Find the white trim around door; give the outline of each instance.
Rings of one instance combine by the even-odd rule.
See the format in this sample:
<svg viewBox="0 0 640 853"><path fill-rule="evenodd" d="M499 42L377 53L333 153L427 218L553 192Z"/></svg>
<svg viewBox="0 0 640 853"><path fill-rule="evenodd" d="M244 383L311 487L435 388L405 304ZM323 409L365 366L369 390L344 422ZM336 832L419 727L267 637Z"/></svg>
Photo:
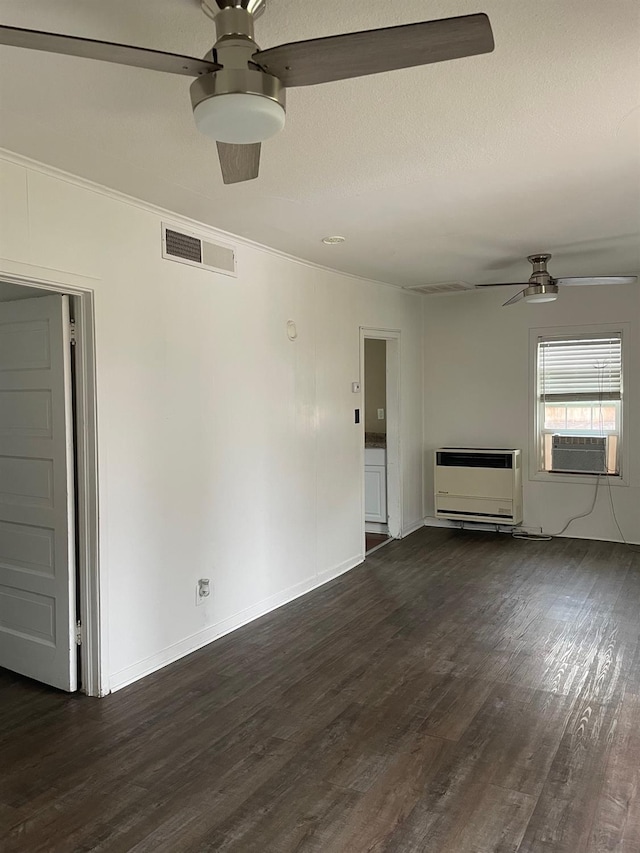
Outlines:
<svg viewBox="0 0 640 853"><path fill-rule="evenodd" d="M109 692L107 661L105 579L100 572L98 518L98 480L96 372L94 329L94 291L97 280L57 270L48 269L0 258L0 281L70 295L76 338L75 351L76 463L79 601L80 605L81 635L80 655L83 692L91 696L103 696Z"/></svg>

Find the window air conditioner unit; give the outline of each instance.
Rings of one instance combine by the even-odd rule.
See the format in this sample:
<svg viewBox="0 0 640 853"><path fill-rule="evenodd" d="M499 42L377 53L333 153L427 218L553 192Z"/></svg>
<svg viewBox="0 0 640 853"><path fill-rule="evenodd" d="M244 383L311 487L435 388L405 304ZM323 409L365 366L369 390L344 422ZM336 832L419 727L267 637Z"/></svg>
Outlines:
<svg viewBox="0 0 640 853"><path fill-rule="evenodd" d="M552 472L565 472L591 474L607 474L607 436L552 435Z"/></svg>
<svg viewBox="0 0 640 853"><path fill-rule="evenodd" d="M439 518L513 525L521 524L523 515L521 450L516 449L456 448L441 448L435 452L435 517Z"/></svg>

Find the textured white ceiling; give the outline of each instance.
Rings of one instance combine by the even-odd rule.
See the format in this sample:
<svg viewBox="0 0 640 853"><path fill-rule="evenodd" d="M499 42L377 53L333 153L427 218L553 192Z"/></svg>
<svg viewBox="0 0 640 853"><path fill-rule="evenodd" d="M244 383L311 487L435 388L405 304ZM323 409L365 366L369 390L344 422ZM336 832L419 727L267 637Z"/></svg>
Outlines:
<svg viewBox="0 0 640 853"><path fill-rule="evenodd" d="M640 273L640 4L635 0L486 0L483 4L466 0L268 0L266 13L256 23L260 47L329 34L483 11L489 13L497 45L494 54L288 92L288 121L284 132L264 145L260 179L241 185L223 186L213 143L195 131L186 78L6 47L0 48L0 145L7 148L262 243L335 268L402 285L459 280L471 282L516 281L528 276L527 253L553 251L552 272L557 275ZM194 0L0 0L0 23L115 41L200 56L212 46L213 25ZM319 242L328 234L344 234L348 242L328 248Z"/></svg>

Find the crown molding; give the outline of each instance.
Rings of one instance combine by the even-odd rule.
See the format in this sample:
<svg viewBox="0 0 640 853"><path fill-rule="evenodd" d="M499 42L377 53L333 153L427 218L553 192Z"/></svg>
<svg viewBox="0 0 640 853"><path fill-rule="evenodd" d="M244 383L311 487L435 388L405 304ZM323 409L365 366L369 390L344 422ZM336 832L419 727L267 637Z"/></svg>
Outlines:
<svg viewBox="0 0 640 853"><path fill-rule="evenodd" d="M0 148L0 159L10 163L64 182L85 190L95 193L148 212L162 219L168 219L177 225L197 231L201 234L214 240L230 241L236 246L241 246L264 252L275 257L293 262L305 267L329 273L371 285L382 287L398 292L409 293L400 285L395 285L385 281L368 278L303 259L261 243L231 233L143 200L86 179L4 148Z"/></svg>

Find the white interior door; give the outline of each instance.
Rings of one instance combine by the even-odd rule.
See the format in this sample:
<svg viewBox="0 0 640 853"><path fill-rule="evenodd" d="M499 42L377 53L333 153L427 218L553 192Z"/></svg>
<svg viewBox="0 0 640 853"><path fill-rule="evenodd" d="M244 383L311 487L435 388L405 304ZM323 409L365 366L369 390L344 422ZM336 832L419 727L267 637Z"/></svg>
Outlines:
<svg viewBox="0 0 640 853"><path fill-rule="evenodd" d="M55 295L0 304L0 665L66 691L77 690L77 647L75 641L75 566L72 422L69 305L67 296Z"/></svg>

